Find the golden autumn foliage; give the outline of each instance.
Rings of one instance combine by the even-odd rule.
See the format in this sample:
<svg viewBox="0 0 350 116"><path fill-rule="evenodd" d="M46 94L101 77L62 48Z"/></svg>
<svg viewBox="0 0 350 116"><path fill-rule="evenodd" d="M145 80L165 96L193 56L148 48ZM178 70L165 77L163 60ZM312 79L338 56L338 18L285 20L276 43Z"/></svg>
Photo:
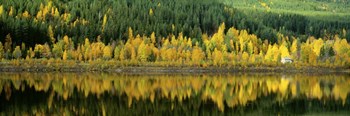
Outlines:
<svg viewBox="0 0 350 116"><path fill-rule="evenodd" d="M132 28L130 26L128 29L128 41L131 40L133 40L134 39L133 32Z"/></svg>
<svg viewBox="0 0 350 116"><path fill-rule="evenodd" d="M267 40L263 41L253 34L249 34L247 30L238 30L232 27L225 33L225 24L221 23L217 32L211 35L203 34L201 38L190 38L186 36L181 32L176 35L172 34L166 37L162 37L157 38L154 32L149 35L144 35L134 34L132 28L128 28L127 38L126 42L120 41L113 43L102 43L103 36L97 36L94 42L87 37L83 43L77 45L73 43L72 38L66 35L61 38L54 38L54 26L48 26L48 35L51 40L51 44L37 44L34 48L35 55L26 55L30 58L55 58L59 59L88 61L99 60L107 60L114 59L117 63L122 62L123 65L140 65L149 63L154 65L165 66L224 66L241 65L239 66L250 65L272 65L282 65L281 59L288 57L299 64L306 65L311 65L344 66L350 63L350 46L346 40L337 36L332 37L334 40L310 37L304 42L294 38L290 40L280 33L278 35L279 39L277 43L272 43ZM5 38L2 58L9 52L9 58L13 52L11 36L9 33ZM43 5L41 10L51 14L56 12L54 6L50 6L50 9L46 11L49 7ZM106 14L106 18L103 18L102 25L108 18ZM27 48L27 52L23 49L23 53L29 53Z"/></svg>
<svg viewBox="0 0 350 116"><path fill-rule="evenodd" d="M52 54L50 46L46 43L43 45L42 44L43 49L42 50L42 57L46 58L50 58Z"/></svg>
<svg viewBox="0 0 350 116"><path fill-rule="evenodd" d="M153 44L157 43L156 42L156 39L155 34L153 31L151 35L150 36L152 45Z"/></svg>
<svg viewBox="0 0 350 116"><path fill-rule="evenodd" d="M120 53L121 51L119 47L117 45L114 50L114 54L112 55L114 55L114 59L117 60L119 60Z"/></svg>
<svg viewBox="0 0 350 116"><path fill-rule="evenodd" d="M302 44L301 45L301 55L302 53L301 57L301 61L306 62L308 62L309 54L311 54L312 50L311 52L311 48L309 44L308 43L304 43Z"/></svg>
<svg viewBox="0 0 350 116"><path fill-rule="evenodd" d="M22 17L25 18L30 18L31 17L28 11L24 11L22 14Z"/></svg>
<svg viewBox="0 0 350 116"><path fill-rule="evenodd" d="M199 66L201 62L204 58L205 56L202 50L197 46L195 46L192 51L192 58L191 56L193 64Z"/></svg>
<svg viewBox="0 0 350 116"><path fill-rule="evenodd" d="M111 59L112 57L112 48L109 46L105 46L103 50L103 58L106 59Z"/></svg>
<svg viewBox="0 0 350 116"><path fill-rule="evenodd" d="M50 36L50 39L53 45L56 41L56 39L54 37L54 32L52 27L51 24L48 28L48 33L47 31L49 38Z"/></svg>
<svg viewBox="0 0 350 116"><path fill-rule="evenodd" d="M149 15L153 16L154 12L153 14L153 9L151 7L149 10Z"/></svg>
<svg viewBox="0 0 350 116"><path fill-rule="evenodd" d="M51 57L51 50L48 44L43 44L45 45L40 44L36 44L34 48L34 51L37 56L43 58L47 58Z"/></svg>
<svg viewBox="0 0 350 116"><path fill-rule="evenodd" d="M13 52L13 57L17 59L20 59L22 55L20 48L20 46L16 46L14 51ZM1 49L1 48L0 47L0 49Z"/></svg>
<svg viewBox="0 0 350 116"><path fill-rule="evenodd" d="M290 48L290 52L293 58L296 59L297 58L298 46L298 40L297 39L293 39L293 40L292 44Z"/></svg>
<svg viewBox="0 0 350 116"><path fill-rule="evenodd" d="M4 12L3 5L0 5L0 18L3 13Z"/></svg>
<svg viewBox="0 0 350 116"><path fill-rule="evenodd" d="M279 56L280 56L280 52L277 44L272 45L274 46L270 45L269 46L267 52L265 56L265 60L271 62L278 62Z"/></svg>
<svg viewBox="0 0 350 116"><path fill-rule="evenodd" d="M129 48L130 52L130 60L132 61L136 61L137 60L136 56L137 57L135 48L133 47L132 46L130 50Z"/></svg>
<svg viewBox="0 0 350 116"><path fill-rule="evenodd" d="M102 30L101 28L102 32L104 32L107 21L107 14L105 14L103 18L102 25Z"/></svg>
<svg viewBox="0 0 350 116"><path fill-rule="evenodd" d="M144 41L142 41L138 48L137 55L138 53L138 59L142 62L146 62L148 60L150 55L151 55L151 50L148 44L145 43L145 39Z"/></svg>
<svg viewBox="0 0 350 116"><path fill-rule="evenodd" d="M65 60L69 59L68 58L67 50L66 49L63 53L62 59Z"/></svg>
<svg viewBox="0 0 350 116"><path fill-rule="evenodd" d="M221 66L224 62L224 60L222 52L218 50L215 48L213 54L212 55L213 59L212 57L213 61L213 65L216 66Z"/></svg>
<svg viewBox="0 0 350 116"><path fill-rule="evenodd" d="M252 41L249 41L247 46L248 52L249 54L253 54L254 51L254 47Z"/></svg>
<svg viewBox="0 0 350 116"><path fill-rule="evenodd" d="M247 52L243 52L242 56L242 60L241 61L245 63L248 62L249 58L249 54Z"/></svg>
<svg viewBox="0 0 350 116"><path fill-rule="evenodd" d="M349 49L350 48L348 43L346 39L336 39L334 43L334 46L333 47L336 53L340 55L341 54L346 54Z"/></svg>
<svg viewBox="0 0 350 116"><path fill-rule="evenodd" d="M57 18L61 15L60 14L57 8L56 7L53 13L53 16ZM53 9L53 8L52 7L52 9Z"/></svg>
<svg viewBox="0 0 350 116"><path fill-rule="evenodd" d="M13 14L14 10L12 6L11 6L8 14L9 16L13 16Z"/></svg>
<svg viewBox="0 0 350 116"><path fill-rule="evenodd" d="M279 47L280 55L281 53L281 58L288 57L290 57L290 55L287 47L283 44Z"/></svg>
<svg viewBox="0 0 350 116"><path fill-rule="evenodd" d="M280 57L280 52L277 44L274 44L273 48L272 46L273 56L273 60L274 62L278 62Z"/></svg>
<svg viewBox="0 0 350 116"><path fill-rule="evenodd" d="M65 13L60 16L62 17L60 17L63 22L67 24L70 20L71 16L71 14L69 13Z"/></svg>
<svg viewBox="0 0 350 116"><path fill-rule="evenodd" d="M119 60L123 61L126 60L126 52L125 48L122 48L120 52L119 59Z"/></svg>
<svg viewBox="0 0 350 116"><path fill-rule="evenodd" d="M5 38L5 41L4 46L5 52L11 51L12 41L11 34L7 34Z"/></svg>
<svg viewBox="0 0 350 116"><path fill-rule="evenodd" d="M320 38L316 40L312 43L313 45L313 53L314 51L317 57L320 55L320 51L324 44L324 40L323 42L322 38Z"/></svg>

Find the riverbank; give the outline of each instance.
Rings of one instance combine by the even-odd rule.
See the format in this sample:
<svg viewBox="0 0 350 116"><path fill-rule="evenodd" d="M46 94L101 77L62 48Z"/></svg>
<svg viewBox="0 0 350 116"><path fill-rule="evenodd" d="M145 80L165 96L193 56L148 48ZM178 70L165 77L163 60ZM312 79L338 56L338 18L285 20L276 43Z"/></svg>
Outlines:
<svg viewBox="0 0 350 116"><path fill-rule="evenodd" d="M0 62L0 72L100 72L123 73L176 73L227 73L248 72L252 72L263 73L267 72L290 73L350 73L350 69L345 66L326 65L324 64L314 65L296 64L298 63L288 64L282 64L278 63L274 64L244 64L240 63L232 64L223 64L218 66L210 65L198 65L198 66L191 64L172 63L156 62L151 63L129 62L122 62L110 60L108 61L101 60L93 61L83 62L72 60L65 61L61 60L45 60L39 59L37 60L18 60L4 61Z"/></svg>

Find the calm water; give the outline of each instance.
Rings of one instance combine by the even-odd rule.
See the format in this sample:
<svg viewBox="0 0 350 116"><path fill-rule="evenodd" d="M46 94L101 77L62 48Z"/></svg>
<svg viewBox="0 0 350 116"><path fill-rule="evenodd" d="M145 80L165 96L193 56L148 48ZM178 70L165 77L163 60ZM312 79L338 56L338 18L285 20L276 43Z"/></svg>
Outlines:
<svg viewBox="0 0 350 116"><path fill-rule="evenodd" d="M182 74L170 75L154 74L140 75L97 73L1 73L0 78L0 115L49 115L53 114L62 115L223 115L227 114L246 115L333 115L344 115L349 114L350 108L350 100L348 96L350 89L350 75L344 75L298 74L230 74L220 75L208 74L192 75Z"/></svg>

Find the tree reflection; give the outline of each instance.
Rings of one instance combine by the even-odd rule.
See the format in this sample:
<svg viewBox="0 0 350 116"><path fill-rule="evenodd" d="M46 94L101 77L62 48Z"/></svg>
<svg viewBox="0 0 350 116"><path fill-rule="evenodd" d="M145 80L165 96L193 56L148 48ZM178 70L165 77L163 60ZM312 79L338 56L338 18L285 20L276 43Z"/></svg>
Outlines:
<svg viewBox="0 0 350 116"><path fill-rule="evenodd" d="M11 94L13 91L20 92L24 92L30 89L47 94L46 108L50 109L57 106L53 105L78 98L83 99L88 99L95 96L99 103L99 110L104 115L109 107L105 106L105 100L106 95L116 99L127 98L127 101L118 103L124 103L127 108L132 109L137 106L133 104L148 102L147 104L157 104L161 101L170 101L168 105L171 109L182 104L189 104L200 106L201 103L214 103L220 112L224 112L226 108L233 109L240 107L250 106L259 102L264 98L269 98L268 102L282 105L291 101L303 99L323 101L324 103L334 101L339 101L343 106L348 104L347 95L349 94L350 80L346 75L328 75L324 76L318 75L308 75L306 76L301 74L289 75L288 78L279 74L248 74L226 75L133 75L111 74L104 74L84 73L80 74L74 73L21 73L17 74L9 73L4 73L0 78L0 92L1 98L5 98L7 101L11 101L12 97L17 97ZM79 112L83 112L81 108Z"/></svg>

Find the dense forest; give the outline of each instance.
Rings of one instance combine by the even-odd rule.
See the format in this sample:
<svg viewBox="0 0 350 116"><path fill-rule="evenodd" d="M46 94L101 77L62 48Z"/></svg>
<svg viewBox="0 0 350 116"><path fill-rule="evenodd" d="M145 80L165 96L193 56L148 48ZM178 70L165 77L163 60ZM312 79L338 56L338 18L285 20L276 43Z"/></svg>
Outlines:
<svg viewBox="0 0 350 116"><path fill-rule="evenodd" d="M259 0L259 2L256 0L237 0L233 1L227 1L224 3L233 6L245 14L247 14L248 19L254 20L261 23L261 24L279 32L285 34L300 37L298 38L305 42L306 37L311 36L318 38L335 39L330 37L330 35L338 34L342 33L343 29L348 30L349 28L349 22L350 16L348 13L349 9L348 7L350 2L342 0L307 0L309 1L302 0L298 1L280 0ZM262 33L257 33L262 31L257 29L251 32L255 34L262 38L269 38L270 42L272 37L268 37L269 33L264 32ZM244 28L252 29L252 26L242 27ZM349 34L347 34L348 36L342 38L347 38L349 41Z"/></svg>
<svg viewBox="0 0 350 116"><path fill-rule="evenodd" d="M52 0L43 2L34 0L30 2L26 1L3 1L2 5L3 12L1 22L2 28L1 33L3 39L8 33L12 34L14 43L19 45L22 42L29 43L32 47L37 43L41 43L50 42L50 38L47 31L51 26L50 30L54 33L52 37L56 38L60 38L66 35L73 37L73 42L78 43L83 42L85 38L95 38L100 35L106 44L111 40L116 40L121 39L126 40L127 36L127 31L129 27L133 28L135 34L142 34L149 35L154 31L159 38L168 36L170 34L176 34L181 32L185 35L199 39L202 33L213 34L221 22L227 22L227 25L232 26L231 21L233 17L223 10L224 5L210 0L201 1L203 0L186 1L188 0L172 1L163 0L155 1L125 0L109 1L83 1L79 0L67 1Z"/></svg>
<svg viewBox="0 0 350 116"><path fill-rule="evenodd" d="M42 1L31 0L27 1L0 1L0 58L10 59L53 58L57 59L87 61L102 59L112 59L136 63L143 62L183 62L192 62L195 66L216 65L223 65L246 62L255 63L277 62L284 57L290 57L302 63L317 64L317 62L325 62L345 65L350 62L349 57L349 50L350 30L350 20L340 20L349 18L349 15L340 10L342 14L331 20L324 19L329 15L317 17L298 13L282 12L270 9L280 8L281 4L274 5L272 1L261 0L254 2L253 8L245 8L231 4L226 0L179 0L175 1L161 0L114 0L102 1L90 0L86 1L78 0L48 0ZM340 1L328 3L345 5L349 2ZM319 1L325 4L329 1ZM253 0L248 0L247 4Z"/></svg>
<svg viewBox="0 0 350 116"><path fill-rule="evenodd" d="M91 1L71 0L62 1L56 0L52 0L38 1L33 0L29 1L4 1L0 2L2 11L0 23L1 27L1 36L2 43L7 34L11 33L14 45L19 45L23 42L32 47L36 44L51 43L50 38L55 38L60 39L65 35L72 37L75 43L82 43L86 37L93 41L97 36L101 36L103 42L107 44L111 40L126 40L129 26L134 30L134 34L149 35L155 31L157 39L182 32L186 36L193 38L200 42L202 33L211 35L216 31L221 23L225 22L227 27L235 27L239 29L245 29L263 39L267 39L272 42L276 42L277 38L276 34L279 32L287 35L300 37L304 39L308 36L314 36L317 38L341 33L343 29L348 30L350 27L350 22L345 20L330 21L319 19L313 19L302 15L285 13L262 12L251 10L237 9L232 6L226 5L220 0L191 0L193 1L181 0L174 1L160 0L145 1L133 0L99 1L89 0ZM50 36L48 29L53 32ZM346 37L349 41L350 37Z"/></svg>

